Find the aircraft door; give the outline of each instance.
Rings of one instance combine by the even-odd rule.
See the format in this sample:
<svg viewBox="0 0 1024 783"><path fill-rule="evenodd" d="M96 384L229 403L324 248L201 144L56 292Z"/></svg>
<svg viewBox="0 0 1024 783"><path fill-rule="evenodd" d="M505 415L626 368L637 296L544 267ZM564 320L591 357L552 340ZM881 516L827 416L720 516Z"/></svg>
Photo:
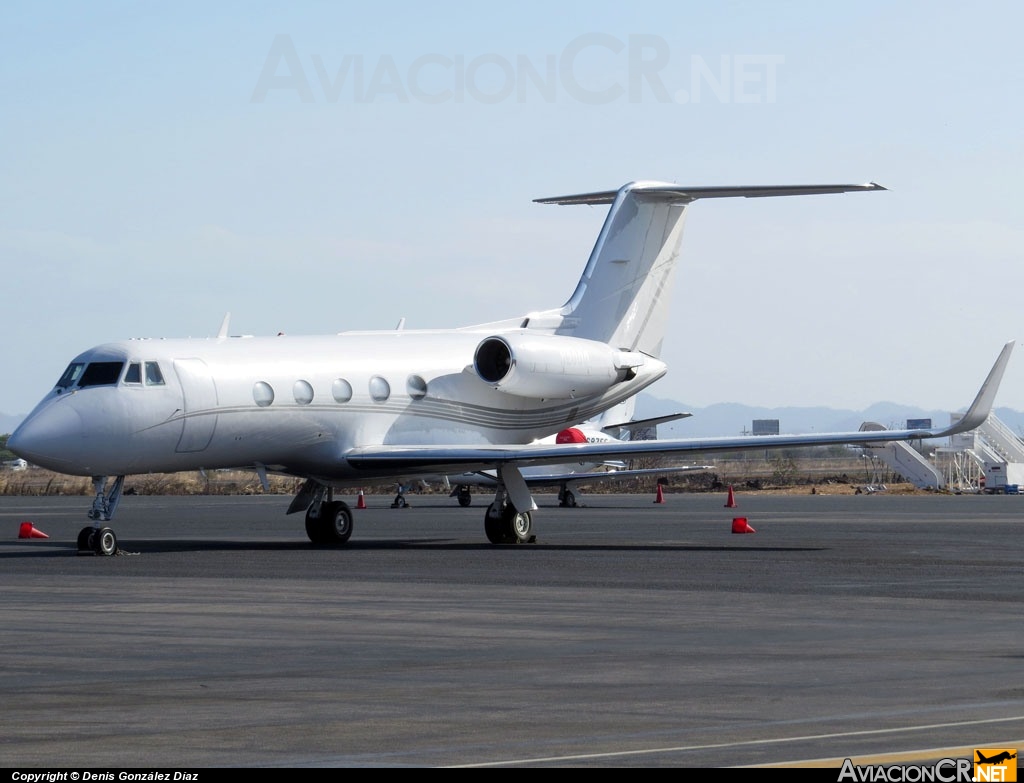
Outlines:
<svg viewBox="0 0 1024 783"><path fill-rule="evenodd" d="M213 377L206 363L199 358L175 359L173 365L182 388L185 415L183 430L176 448L179 453L204 451L212 440L217 422L217 392Z"/></svg>

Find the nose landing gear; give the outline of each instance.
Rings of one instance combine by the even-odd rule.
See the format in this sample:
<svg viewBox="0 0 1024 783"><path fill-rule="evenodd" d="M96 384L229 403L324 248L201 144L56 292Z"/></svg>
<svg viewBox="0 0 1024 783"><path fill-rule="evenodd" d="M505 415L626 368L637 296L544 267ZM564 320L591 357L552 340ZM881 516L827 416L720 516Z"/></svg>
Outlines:
<svg viewBox="0 0 1024 783"><path fill-rule="evenodd" d="M81 529L77 539L78 554L95 554L105 556L117 555L118 550L117 537L112 528L99 524L111 520L120 501L125 475L116 477L108 492L108 476L95 476L92 480L96 494L91 507L87 514L89 519L94 520L94 524Z"/></svg>

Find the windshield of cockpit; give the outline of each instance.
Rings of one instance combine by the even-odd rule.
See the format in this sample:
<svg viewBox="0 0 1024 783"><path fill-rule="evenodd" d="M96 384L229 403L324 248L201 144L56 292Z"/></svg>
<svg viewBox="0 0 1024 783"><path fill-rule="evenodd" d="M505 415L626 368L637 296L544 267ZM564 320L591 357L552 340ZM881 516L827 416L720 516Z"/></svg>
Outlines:
<svg viewBox="0 0 1024 783"><path fill-rule="evenodd" d="M56 389L61 391L76 388L80 389L95 386L117 385L125 366L125 361L100 361L98 362L74 362L70 364L56 384ZM128 384L141 384L143 375L147 386L164 385L163 375L157 362L131 362L124 380Z"/></svg>

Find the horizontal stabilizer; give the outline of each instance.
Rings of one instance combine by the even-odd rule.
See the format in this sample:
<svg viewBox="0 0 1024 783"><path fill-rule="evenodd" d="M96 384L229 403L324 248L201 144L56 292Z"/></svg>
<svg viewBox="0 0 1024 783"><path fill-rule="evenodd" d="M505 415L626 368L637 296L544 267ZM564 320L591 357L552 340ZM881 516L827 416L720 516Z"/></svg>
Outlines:
<svg viewBox="0 0 1024 783"><path fill-rule="evenodd" d="M611 204L622 190L626 190L645 199L687 203L699 199L737 197L751 198L827 194L863 191L885 191L884 187L873 182L862 184L767 186L702 186L692 187L653 182L635 182L613 191L605 191L536 199L535 203L565 205L592 205Z"/></svg>
<svg viewBox="0 0 1024 783"><path fill-rule="evenodd" d="M613 424L602 427L602 431L608 432L616 430L627 431L631 433L657 426L660 424L687 418L692 417L693 413L685 412L650 418L637 420L633 420L619 424Z"/></svg>

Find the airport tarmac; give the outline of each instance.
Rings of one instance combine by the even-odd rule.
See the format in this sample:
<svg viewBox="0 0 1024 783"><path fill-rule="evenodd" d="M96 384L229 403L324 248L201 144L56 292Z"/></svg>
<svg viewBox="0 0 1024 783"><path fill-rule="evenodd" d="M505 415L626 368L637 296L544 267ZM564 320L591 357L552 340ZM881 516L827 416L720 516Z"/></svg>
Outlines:
<svg viewBox="0 0 1024 783"><path fill-rule="evenodd" d="M840 763L845 756L881 764L971 755L971 748L1024 746L1023 496L773 496L738 493L738 509L724 508L725 495L668 495L662 506L646 495L589 495L574 509L557 508L554 496L539 496L536 545L491 547L483 535L484 496L465 509L443 496L410 496L411 509L391 510L389 497L368 497L348 547L322 550L306 542L301 515L284 516L288 497L125 497L115 522L123 557L76 556L75 541L91 499L0 497L0 684L0 766L23 768L421 766L718 766ZM22 521L31 521L51 539L17 540ZM756 534L731 535L735 516L747 517Z"/></svg>

